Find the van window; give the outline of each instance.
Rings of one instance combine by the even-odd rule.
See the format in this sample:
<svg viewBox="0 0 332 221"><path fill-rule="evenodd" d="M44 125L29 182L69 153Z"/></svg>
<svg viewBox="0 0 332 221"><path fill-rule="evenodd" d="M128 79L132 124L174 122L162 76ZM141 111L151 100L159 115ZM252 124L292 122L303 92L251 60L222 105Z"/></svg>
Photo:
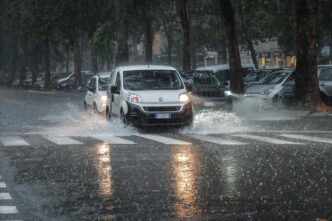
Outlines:
<svg viewBox="0 0 332 221"><path fill-rule="evenodd" d="M170 70L136 70L134 71L127 71L123 72L124 88L128 90L172 90L183 89L184 87L182 82L176 71Z"/></svg>

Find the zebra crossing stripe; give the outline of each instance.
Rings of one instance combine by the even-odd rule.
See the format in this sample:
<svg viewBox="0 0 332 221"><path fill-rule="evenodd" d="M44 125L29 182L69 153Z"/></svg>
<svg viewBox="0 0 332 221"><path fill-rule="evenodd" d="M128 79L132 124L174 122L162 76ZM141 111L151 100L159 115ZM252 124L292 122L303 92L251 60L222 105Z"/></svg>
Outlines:
<svg viewBox="0 0 332 221"><path fill-rule="evenodd" d="M185 142L183 141L170 138L158 135L146 134L137 134L136 136L151 140L161 143L169 145L191 145L191 143Z"/></svg>
<svg viewBox="0 0 332 221"><path fill-rule="evenodd" d="M303 140L316 142L332 144L332 139L324 138L320 137L316 137L304 135L294 134L282 134L279 136L290 138Z"/></svg>
<svg viewBox="0 0 332 221"><path fill-rule="evenodd" d="M112 136L94 135L96 136L91 136L91 137L104 142L111 144L136 144L135 142L121 138L120 137Z"/></svg>
<svg viewBox="0 0 332 221"><path fill-rule="evenodd" d="M0 188L6 188L6 184L4 182L0 182Z"/></svg>
<svg viewBox="0 0 332 221"><path fill-rule="evenodd" d="M275 144L282 145L304 145L301 143L295 142L283 140L269 137L253 135L245 134L235 134L237 135L233 135L233 136L242 138L255 140L263 142Z"/></svg>
<svg viewBox="0 0 332 221"><path fill-rule="evenodd" d="M0 206L0 214L13 214L18 213L18 211L16 207L17 206Z"/></svg>
<svg viewBox="0 0 332 221"><path fill-rule="evenodd" d="M43 137L51 142L56 144L59 145L81 145L82 143L78 141L68 137L64 136L58 136L44 135Z"/></svg>
<svg viewBox="0 0 332 221"><path fill-rule="evenodd" d="M246 145L246 143L241 142L229 139L222 138L220 137L216 137L204 135L190 135L192 138L208 142L213 143L215 143L221 145Z"/></svg>
<svg viewBox="0 0 332 221"><path fill-rule="evenodd" d="M5 137L0 137L0 141L2 142L4 146L29 146L30 144L28 143L23 139L17 136L3 136Z"/></svg>
<svg viewBox="0 0 332 221"><path fill-rule="evenodd" d="M12 199L10 194L8 193L0 193L0 200L11 200Z"/></svg>

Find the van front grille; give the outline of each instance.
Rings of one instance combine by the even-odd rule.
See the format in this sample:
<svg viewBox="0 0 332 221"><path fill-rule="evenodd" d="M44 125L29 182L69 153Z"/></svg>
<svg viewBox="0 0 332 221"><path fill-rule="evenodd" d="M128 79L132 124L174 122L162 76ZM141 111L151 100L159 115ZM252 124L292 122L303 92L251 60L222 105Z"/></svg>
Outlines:
<svg viewBox="0 0 332 221"><path fill-rule="evenodd" d="M143 107L144 111L153 112L169 112L180 111L181 107L182 106L147 106Z"/></svg>

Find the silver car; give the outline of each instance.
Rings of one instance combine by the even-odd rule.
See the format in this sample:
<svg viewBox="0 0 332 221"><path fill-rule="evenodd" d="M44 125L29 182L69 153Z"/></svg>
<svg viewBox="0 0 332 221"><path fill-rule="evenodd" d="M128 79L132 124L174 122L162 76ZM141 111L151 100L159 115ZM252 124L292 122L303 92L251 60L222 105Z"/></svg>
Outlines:
<svg viewBox="0 0 332 221"><path fill-rule="evenodd" d="M319 82L320 91L322 100L327 104L331 105L332 103L332 65L319 65L317 71Z"/></svg>
<svg viewBox="0 0 332 221"><path fill-rule="evenodd" d="M269 102L274 102L279 100L282 96L284 92L285 84L290 81L294 81L294 74L293 76L294 69L284 69L282 70L274 71L262 79L255 85L250 86L246 89L245 93L245 97L250 97L259 98Z"/></svg>

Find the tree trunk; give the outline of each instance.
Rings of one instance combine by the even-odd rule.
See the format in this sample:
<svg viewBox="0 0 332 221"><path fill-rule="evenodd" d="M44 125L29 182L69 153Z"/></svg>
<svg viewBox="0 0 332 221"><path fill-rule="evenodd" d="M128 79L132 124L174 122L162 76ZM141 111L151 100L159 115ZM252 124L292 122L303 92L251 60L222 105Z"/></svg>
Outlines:
<svg viewBox="0 0 332 221"><path fill-rule="evenodd" d="M295 0L296 5L297 23L297 63L295 73L295 78L297 95L299 102L305 106L310 107L320 105L320 93L317 72L316 45L316 26L317 4L317 0Z"/></svg>
<svg viewBox="0 0 332 221"><path fill-rule="evenodd" d="M44 59L45 79L45 83L44 81L45 88L49 88L50 86L50 44L49 39L47 36L44 42L44 47L45 52L44 57L45 61Z"/></svg>
<svg viewBox="0 0 332 221"><path fill-rule="evenodd" d="M179 4L180 8L179 12L180 16L181 26L182 30L183 42L182 48L183 60L183 70L186 71L190 70L191 68L190 46L190 26L187 9L187 4L188 0L180 0Z"/></svg>
<svg viewBox="0 0 332 221"><path fill-rule="evenodd" d="M118 17L120 17L120 19L118 28L117 39L117 47L116 60L116 64L117 66L121 65L125 65L128 64L129 60L128 40L128 32L129 22L127 16L129 15L123 15Z"/></svg>
<svg viewBox="0 0 332 221"><path fill-rule="evenodd" d="M98 63L97 56L92 53L91 58L92 70L94 74L97 74L99 70L98 69Z"/></svg>
<svg viewBox="0 0 332 221"><path fill-rule="evenodd" d="M222 37L221 40L221 63L224 64L228 63L227 54L227 41L226 37Z"/></svg>
<svg viewBox="0 0 332 221"><path fill-rule="evenodd" d="M245 40L247 41L247 45L251 55L253 63L254 63L256 69L258 69L258 64L256 50L255 52L254 46L251 40L249 39Z"/></svg>
<svg viewBox="0 0 332 221"><path fill-rule="evenodd" d="M145 61L147 64L152 63L152 49L153 41L152 32L151 19L149 15L149 10L147 10L146 0L143 0L142 3L142 10L144 29L144 38L145 56Z"/></svg>
<svg viewBox="0 0 332 221"><path fill-rule="evenodd" d="M243 80L242 78L244 75L241 63L239 48L236 32L235 26L235 22L234 11L230 0L219 0L221 12L221 18L224 23L226 36L227 40L227 44L229 55L230 76L231 80L230 84L230 88L233 93L239 93L239 94L243 93Z"/></svg>
<svg viewBox="0 0 332 221"><path fill-rule="evenodd" d="M74 41L74 63L75 81L75 88L77 89L81 86L82 82L81 69L81 50L78 38L77 37Z"/></svg>
<svg viewBox="0 0 332 221"><path fill-rule="evenodd" d="M167 53L168 61L168 65L172 65L172 51L173 43L172 36L169 32L169 34L166 34L168 44L167 47Z"/></svg>
<svg viewBox="0 0 332 221"><path fill-rule="evenodd" d="M39 49L38 45L34 44L33 45L31 50L32 52L32 57L30 62L31 66L32 80L32 85L34 85L37 79L38 67L38 56L39 50L37 49Z"/></svg>

